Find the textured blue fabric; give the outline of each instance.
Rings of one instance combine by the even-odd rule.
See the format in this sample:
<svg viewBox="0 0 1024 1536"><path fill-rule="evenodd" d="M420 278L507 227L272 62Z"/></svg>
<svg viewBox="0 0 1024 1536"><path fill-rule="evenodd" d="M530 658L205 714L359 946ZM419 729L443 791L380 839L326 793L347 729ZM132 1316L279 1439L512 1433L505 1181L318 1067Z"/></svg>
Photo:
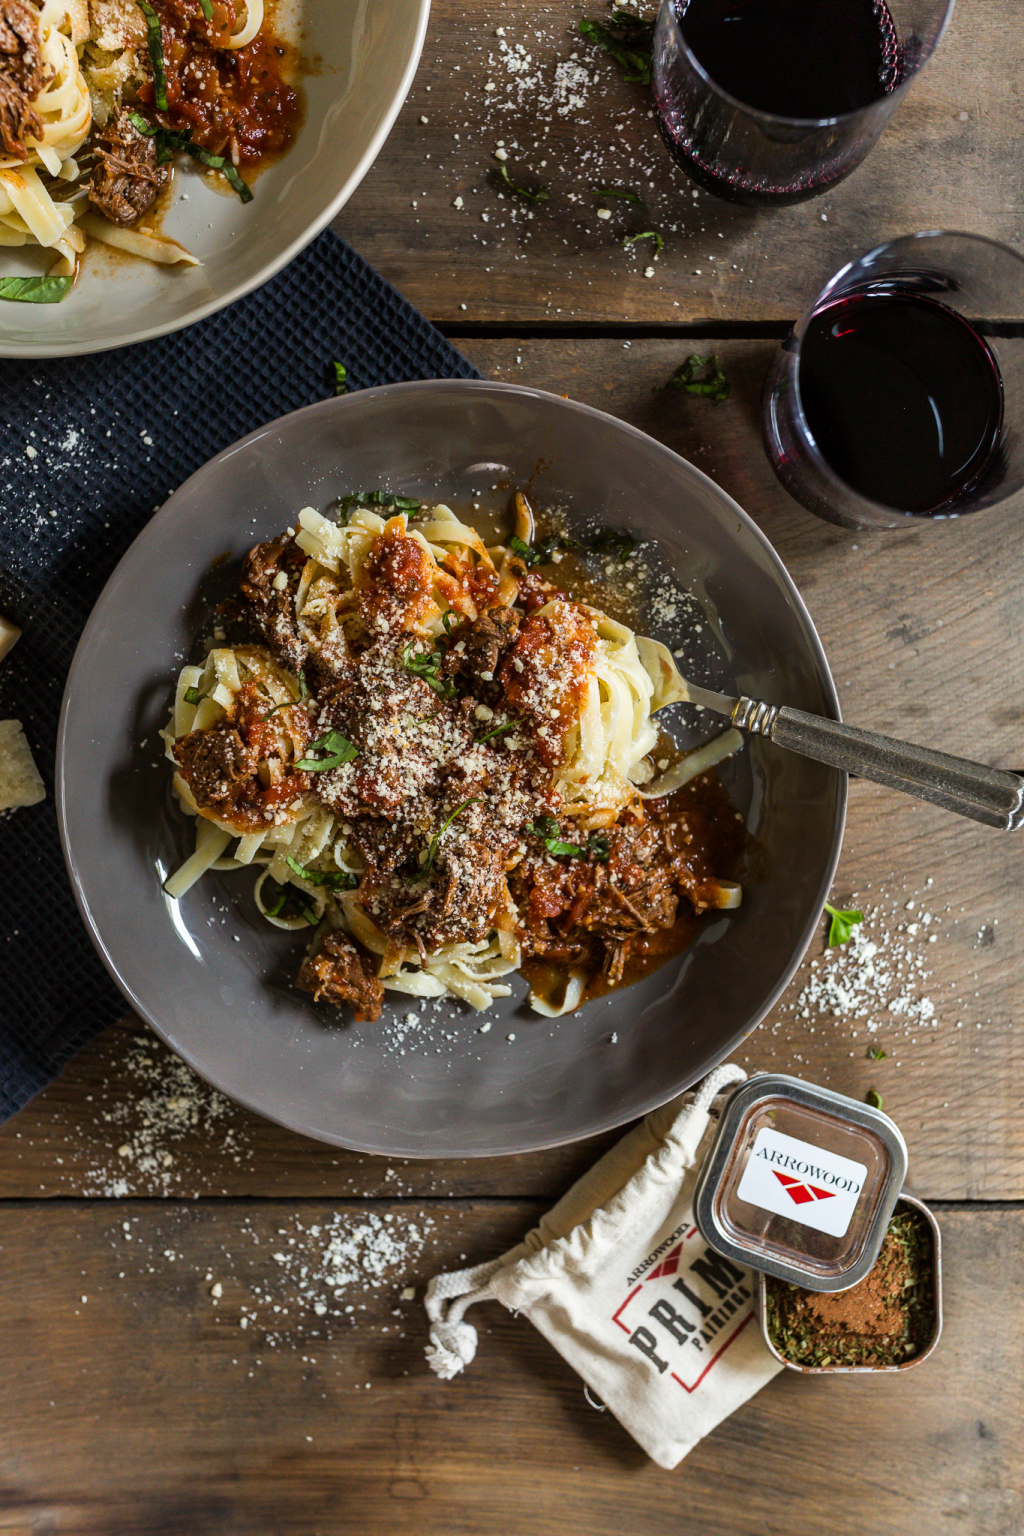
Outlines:
<svg viewBox="0 0 1024 1536"><path fill-rule="evenodd" d="M53 794L54 751L62 692L77 640L106 579L132 540L171 491L212 456L267 421L334 393L334 359L346 364L350 389L430 377L476 377L476 370L384 280L328 231L264 287L208 320L157 341L89 357L40 361L0 360L3 436L0 445L0 610L25 632L0 670L0 717L21 719L47 789L46 802L0 817L0 1120L14 1112L58 1074L74 1052L125 1011L125 1004L95 953L74 904L59 845Z"/></svg>

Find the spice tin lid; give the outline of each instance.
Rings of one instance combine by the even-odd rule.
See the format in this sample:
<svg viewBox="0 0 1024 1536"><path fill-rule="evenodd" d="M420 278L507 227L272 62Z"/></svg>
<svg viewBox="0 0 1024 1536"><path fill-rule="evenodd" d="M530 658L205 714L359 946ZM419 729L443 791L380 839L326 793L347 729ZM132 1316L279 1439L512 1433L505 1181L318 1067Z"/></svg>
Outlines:
<svg viewBox="0 0 1024 1536"><path fill-rule="evenodd" d="M897 1125L884 1113L837 1093L782 1074L757 1074L737 1090L723 1110L716 1137L698 1178L694 1202L695 1219L706 1242L719 1253L749 1267L813 1290L837 1292L857 1284L873 1267L907 1170L907 1149Z"/></svg>

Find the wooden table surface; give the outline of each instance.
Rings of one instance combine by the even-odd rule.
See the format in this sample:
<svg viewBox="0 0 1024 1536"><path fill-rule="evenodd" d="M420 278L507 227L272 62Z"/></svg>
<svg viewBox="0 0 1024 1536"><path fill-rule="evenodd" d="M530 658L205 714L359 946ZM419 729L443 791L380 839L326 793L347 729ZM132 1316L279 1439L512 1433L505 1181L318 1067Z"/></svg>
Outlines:
<svg viewBox="0 0 1024 1536"><path fill-rule="evenodd" d="M430 1273L492 1256L513 1244L612 1138L514 1159L407 1163L348 1154L290 1134L219 1099L132 1019L111 1030L0 1132L0 1254L2 1258L0 1532L110 1536L332 1536L336 1533L629 1533L662 1530L695 1536L897 1536L916 1530L1014 1536L1022 1530L1024 1143L1021 1115L1024 891L1018 841L856 782L835 894L864 908L880 975L861 983L865 1017L818 1010L806 990L823 966L824 926L793 985L738 1058L749 1068L784 1068L856 1096L877 1089L911 1147L910 1186L937 1210L945 1243L946 1333L931 1363L897 1380L776 1378L670 1473L654 1468L527 1322L480 1309L481 1351L471 1370L447 1385L426 1372L421 1295ZM922 228L961 227L1024 246L1024 33L1016 0L961 0L944 43L866 163L827 198L776 212L749 212L696 196L660 146L645 97L571 31L579 12L566 0L462 6L437 0L416 85L379 160L337 223L341 233L458 343L484 375L561 392L625 418L694 461L746 507L780 552L817 622L849 719L1007 766L1023 766L1024 497L981 517L883 535L847 534L804 515L776 485L758 444L757 397L776 338L840 263L885 237ZM343 1287L326 1313L312 1304L316 1264L328 1236L391 1260ZM719 354L733 391L720 407L655 388L693 349ZM516 177L552 190L534 211L499 192L491 152L502 139ZM648 208L623 204L599 222L591 185L635 187ZM623 234L651 226L665 232L662 256L628 254Z"/></svg>

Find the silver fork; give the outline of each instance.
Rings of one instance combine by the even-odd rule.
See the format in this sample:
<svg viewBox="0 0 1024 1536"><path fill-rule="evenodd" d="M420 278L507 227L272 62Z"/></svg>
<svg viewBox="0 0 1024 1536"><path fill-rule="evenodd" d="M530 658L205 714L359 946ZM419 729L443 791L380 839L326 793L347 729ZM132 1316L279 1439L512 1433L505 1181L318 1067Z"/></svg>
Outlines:
<svg viewBox="0 0 1024 1536"><path fill-rule="evenodd" d="M96 165L96 156L88 151L75 157L79 170L78 176L72 181L49 175L42 175L42 180L53 201L67 203L73 202L87 195L91 185L91 174Z"/></svg>
<svg viewBox="0 0 1024 1536"><path fill-rule="evenodd" d="M641 661L655 683L654 709L675 702L689 702L728 717L732 725L809 758L938 805L947 810L1006 831L1024 828L1024 777L1016 773L987 766L785 706L768 705L745 697L730 697L695 685L682 676L669 649L660 642L638 635L637 643ZM657 794L657 779L644 786L645 797Z"/></svg>

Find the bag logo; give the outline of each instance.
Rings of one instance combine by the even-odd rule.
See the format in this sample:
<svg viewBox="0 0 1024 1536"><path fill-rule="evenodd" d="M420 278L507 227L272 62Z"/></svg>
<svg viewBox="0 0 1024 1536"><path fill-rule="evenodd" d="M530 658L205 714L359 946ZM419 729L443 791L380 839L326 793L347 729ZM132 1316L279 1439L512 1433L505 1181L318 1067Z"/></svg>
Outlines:
<svg viewBox="0 0 1024 1536"><path fill-rule="evenodd" d="M749 1272L707 1248L696 1227L689 1222L670 1230L628 1277L629 1292L613 1313L611 1321L628 1335L628 1341L659 1375L671 1379L688 1394L695 1391L727 1349L753 1320L753 1301Z"/></svg>
<svg viewBox="0 0 1024 1536"><path fill-rule="evenodd" d="M792 1200L799 1205L814 1200L824 1200L834 1197L835 1191L825 1190L811 1184L800 1181L775 1169L774 1175L784 1187Z"/></svg>
<svg viewBox="0 0 1024 1536"><path fill-rule="evenodd" d="M651 1280L666 1276L675 1275L678 1271L684 1244L679 1243L665 1258L662 1262L649 1272L646 1278Z"/></svg>

